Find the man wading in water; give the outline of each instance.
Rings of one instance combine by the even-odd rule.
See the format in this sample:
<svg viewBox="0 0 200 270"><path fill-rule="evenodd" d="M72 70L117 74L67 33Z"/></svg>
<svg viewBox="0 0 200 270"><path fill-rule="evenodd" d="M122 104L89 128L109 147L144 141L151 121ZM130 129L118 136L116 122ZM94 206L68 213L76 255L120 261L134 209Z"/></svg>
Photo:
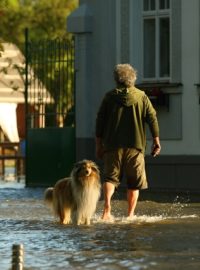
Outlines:
<svg viewBox="0 0 200 270"><path fill-rule="evenodd" d="M103 187L105 204L102 220L111 220L111 199L115 189L119 186L121 177L126 176L127 186L128 214L128 218L133 218L139 195L139 190L148 188L145 169L144 154L146 145L145 122L149 125L153 140L152 149L152 155L155 156L160 153L161 147L159 137L159 128L155 110L146 94L135 87L136 76L136 72L132 66L128 64L119 64L114 69L114 76L116 83L116 88L106 93L97 114L96 125L96 154L98 158L102 158L104 162L104 183Z"/></svg>

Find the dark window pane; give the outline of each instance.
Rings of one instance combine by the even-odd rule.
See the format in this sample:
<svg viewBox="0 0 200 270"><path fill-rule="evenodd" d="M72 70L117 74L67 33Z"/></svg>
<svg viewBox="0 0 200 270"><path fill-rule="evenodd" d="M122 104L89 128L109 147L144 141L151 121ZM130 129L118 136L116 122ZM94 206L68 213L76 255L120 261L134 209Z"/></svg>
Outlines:
<svg viewBox="0 0 200 270"><path fill-rule="evenodd" d="M169 0L159 0L159 9L169 9Z"/></svg>
<svg viewBox="0 0 200 270"><path fill-rule="evenodd" d="M169 77L170 73L170 41L169 22L169 18L161 18L160 21L160 50L159 54L160 58L160 77Z"/></svg>
<svg viewBox="0 0 200 270"><path fill-rule="evenodd" d="M155 10L155 0L143 0L143 9L144 11Z"/></svg>
<svg viewBox="0 0 200 270"><path fill-rule="evenodd" d="M155 10L155 0L151 0L150 3L150 10Z"/></svg>
<svg viewBox="0 0 200 270"><path fill-rule="evenodd" d="M159 9L165 9L165 0L159 0Z"/></svg>
<svg viewBox="0 0 200 270"><path fill-rule="evenodd" d="M170 0L166 0L166 8L169 9L170 7Z"/></svg>
<svg viewBox="0 0 200 270"><path fill-rule="evenodd" d="M144 59L143 63L144 67L144 77L147 78L154 78L155 76L155 19L145 19L144 22L144 55Z"/></svg>
<svg viewBox="0 0 200 270"><path fill-rule="evenodd" d="M144 11L148 11L149 9L149 0L143 0L143 9Z"/></svg>

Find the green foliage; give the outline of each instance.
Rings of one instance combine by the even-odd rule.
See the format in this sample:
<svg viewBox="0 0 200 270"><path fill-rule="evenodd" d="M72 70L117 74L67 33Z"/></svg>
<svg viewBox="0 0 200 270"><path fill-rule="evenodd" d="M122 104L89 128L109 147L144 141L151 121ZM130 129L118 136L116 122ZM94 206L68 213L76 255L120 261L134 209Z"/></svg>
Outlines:
<svg viewBox="0 0 200 270"><path fill-rule="evenodd" d="M57 37L64 37L69 36L66 29L66 19L69 14L76 8L78 4L78 0L0 0L0 27L1 39L7 42L11 42L15 44L23 51L24 37L24 29L29 27L30 31L30 36L31 40L46 39L53 39Z"/></svg>

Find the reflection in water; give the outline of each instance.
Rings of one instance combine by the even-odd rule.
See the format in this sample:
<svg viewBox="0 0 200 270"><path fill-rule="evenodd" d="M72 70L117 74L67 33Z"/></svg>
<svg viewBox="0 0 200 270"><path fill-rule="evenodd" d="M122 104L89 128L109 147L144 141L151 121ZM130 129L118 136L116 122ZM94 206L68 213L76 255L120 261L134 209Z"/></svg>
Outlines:
<svg viewBox="0 0 200 270"><path fill-rule="evenodd" d="M11 264L11 254L12 244L17 243L23 243L25 251L25 269L32 270L82 269L114 270L129 269L129 270L152 269L199 269L200 265L200 203L190 203L189 200L184 202L178 197L175 198L173 203L160 203L153 201L139 201L137 209L137 215L131 220L127 220L125 216L127 207L126 201L122 200L113 200L113 214L115 218L113 222L105 222L101 221L103 202L99 201L97 212L93 219L93 224L90 226L81 226L61 225L57 224L48 209L42 202L43 190L37 189L25 189L21 190L3 189L0 192L0 270L8 270Z"/></svg>

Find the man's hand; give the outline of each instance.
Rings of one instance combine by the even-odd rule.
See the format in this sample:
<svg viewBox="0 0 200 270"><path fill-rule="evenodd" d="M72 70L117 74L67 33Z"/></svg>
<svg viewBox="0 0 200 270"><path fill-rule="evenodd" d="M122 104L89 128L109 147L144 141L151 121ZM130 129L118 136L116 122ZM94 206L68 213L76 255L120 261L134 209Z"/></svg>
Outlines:
<svg viewBox="0 0 200 270"><path fill-rule="evenodd" d="M154 157L160 154L161 148L159 137L155 137L153 140L153 142L151 150L151 155Z"/></svg>

